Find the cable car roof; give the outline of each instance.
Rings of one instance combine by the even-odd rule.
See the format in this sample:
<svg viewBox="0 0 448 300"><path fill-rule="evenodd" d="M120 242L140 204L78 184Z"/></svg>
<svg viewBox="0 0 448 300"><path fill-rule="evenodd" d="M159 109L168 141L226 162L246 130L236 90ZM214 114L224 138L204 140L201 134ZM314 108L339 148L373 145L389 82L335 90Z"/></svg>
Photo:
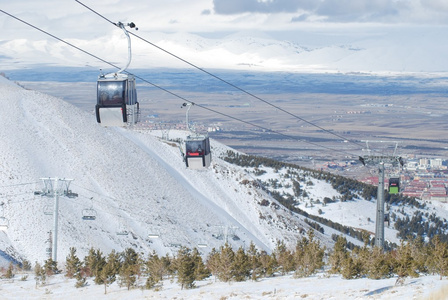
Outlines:
<svg viewBox="0 0 448 300"><path fill-rule="evenodd" d="M98 77L98 80L100 81L117 80L122 80L131 79L135 78L131 75L120 73L110 73L108 74L103 74Z"/></svg>

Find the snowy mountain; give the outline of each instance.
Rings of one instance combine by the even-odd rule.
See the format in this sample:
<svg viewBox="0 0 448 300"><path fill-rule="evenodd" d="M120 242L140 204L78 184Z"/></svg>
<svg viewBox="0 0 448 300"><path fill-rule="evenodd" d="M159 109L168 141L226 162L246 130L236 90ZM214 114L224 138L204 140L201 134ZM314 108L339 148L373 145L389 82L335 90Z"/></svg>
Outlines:
<svg viewBox="0 0 448 300"><path fill-rule="evenodd" d="M59 99L33 91L23 89L1 77L0 87L3 104L2 114L0 164L3 217L10 222L8 230L0 232L0 250L19 260L25 258L32 262L46 259L48 233L53 227L53 217L47 214L53 206L54 198L34 194L43 188L41 178L73 179L69 187L72 192L78 194L77 198L60 197L59 212L58 260L64 260L70 247L77 247L80 256L85 255L90 247L100 248L106 253L113 249L120 251L127 247L133 247L144 253L155 250L162 254L175 252L178 244L193 248L202 243L205 254L213 247L219 247L223 242L222 236L227 234L230 243L236 247L248 245L253 241L259 248L270 252L278 238L293 242L298 235L298 228L309 228L301 219L282 208L265 207L258 204L264 198L272 200L263 192L252 186L240 183L245 179L252 180L240 168L226 163L219 158L219 153L228 150L224 145L212 140L213 164L209 169L203 172L186 169L177 144L161 140L156 133L118 128L104 128L98 125L93 116ZM82 220L83 212L87 209L97 214L96 220ZM130 235L117 235L126 229Z"/></svg>
<svg viewBox="0 0 448 300"><path fill-rule="evenodd" d="M445 36L442 29L414 28L405 30L398 27L393 31L381 31L338 34L297 32L294 40L284 40L274 34L269 35L256 32L238 32L218 39L208 38L193 33L164 33L139 30L138 36L198 66L209 69L227 69L261 71L316 72L342 72L397 73L446 72L448 61L446 57L447 43L438 43ZM28 39L0 40L2 50L0 63L4 69L21 68L32 65L74 66L78 67L91 66L96 69L108 67L86 54L59 41L39 35L33 40ZM100 37L90 40L70 39L66 41L107 61L121 66L126 63L127 44L123 33L118 28L113 35ZM130 68L134 69L151 68L189 68L190 66L136 37L132 37L132 45L133 59Z"/></svg>

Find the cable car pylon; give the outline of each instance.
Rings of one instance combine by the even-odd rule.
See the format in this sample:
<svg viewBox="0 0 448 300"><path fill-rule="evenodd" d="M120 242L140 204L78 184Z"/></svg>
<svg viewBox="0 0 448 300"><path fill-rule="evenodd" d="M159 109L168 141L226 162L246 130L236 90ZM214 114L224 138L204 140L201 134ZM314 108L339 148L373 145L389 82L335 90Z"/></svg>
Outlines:
<svg viewBox="0 0 448 300"><path fill-rule="evenodd" d="M376 221L375 242L375 246L384 249L384 232L385 214L384 210L385 202L384 192L385 164L393 165L391 166L396 167L398 166L403 167L404 163L403 159L396 154L398 143L394 141L395 145L394 150L392 155L373 155L359 156L359 159L363 165L375 165L379 166L378 170L379 172L378 179L377 202ZM369 141L366 141L367 150L370 154Z"/></svg>
<svg viewBox="0 0 448 300"><path fill-rule="evenodd" d="M191 134L186 137L185 144L185 160L187 168L192 169L205 169L209 167L211 163L211 156L210 143L209 138L207 134L202 135L197 133L190 125L189 118L189 111L194 104L195 103L183 103L182 107L187 107L186 116L186 124L188 129Z"/></svg>
<svg viewBox="0 0 448 300"><path fill-rule="evenodd" d="M97 83L97 103L95 109L97 121L99 123L103 126L122 126L133 125L137 123L139 119L139 104L137 100L137 95L134 76L130 74L123 74L129 66L132 59L131 40L128 32L125 27L126 26L138 30L134 23L129 23L126 25L120 22L114 24L122 29L127 38L128 44L128 60L126 65L122 68L119 71L107 74L100 74Z"/></svg>

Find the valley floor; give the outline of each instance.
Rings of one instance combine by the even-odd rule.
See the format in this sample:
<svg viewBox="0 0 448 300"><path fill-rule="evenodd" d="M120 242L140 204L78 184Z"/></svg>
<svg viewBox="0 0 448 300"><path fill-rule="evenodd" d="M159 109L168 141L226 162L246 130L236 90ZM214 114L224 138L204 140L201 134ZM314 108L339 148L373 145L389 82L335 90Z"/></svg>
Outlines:
<svg viewBox="0 0 448 300"><path fill-rule="evenodd" d="M345 280L338 276L327 276L323 274L319 274L312 277L297 279L290 276L285 276L263 279L258 282L247 281L238 283L234 282L229 283L217 282L212 278L197 283L197 288L188 290L181 290L180 285L169 280L165 280L162 287L159 291L136 288L128 291L125 287L120 287L115 283L108 287L106 296L103 285L95 285L91 279L88 280L88 285L82 288L74 288L75 280L66 278L62 274L50 277L46 285L36 287L34 276L31 272L26 280L20 280L24 276L18 273L13 280L1 279L0 284L1 299L62 299L66 300L91 299L133 300L138 299L232 299L395 299L448 299L448 283L446 279L440 280L438 276L424 276L417 278L407 278L403 285L395 286L396 278L380 280L361 279L353 280Z"/></svg>

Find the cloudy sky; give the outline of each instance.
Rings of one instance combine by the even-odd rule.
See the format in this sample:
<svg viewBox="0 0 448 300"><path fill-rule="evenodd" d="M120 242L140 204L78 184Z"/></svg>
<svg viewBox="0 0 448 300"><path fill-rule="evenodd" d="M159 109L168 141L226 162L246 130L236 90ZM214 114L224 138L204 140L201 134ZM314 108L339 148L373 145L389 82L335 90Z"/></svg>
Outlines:
<svg viewBox="0 0 448 300"><path fill-rule="evenodd" d="M425 68L426 61L420 64L415 70L442 70L448 62L444 54L438 58L432 55L434 48L438 48L441 55L448 47L448 5L448 0L162 0L80 0L80 2L112 21L134 22L139 29L138 34L150 40L158 33L192 33L208 39L220 39L236 33L242 33L251 36L261 36L276 40L292 42L301 46L313 48L346 45L354 45L360 48L372 48L379 38L387 35L389 39L382 44L389 45L391 41L402 47L394 53L399 56L401 51L426 45L419 53L415 53L416 58L432 56L431 68ZM98 42L102 39L106 41L120 30L74 0L25 0L11 1L2 0L1 9L65 40L74 39L85 41L85 47L92 47L92 41L97 41L96 51L105 43ZM23 39L28 41L27 46L19 42L0 48L0 63L2 57L24 57L25 48L29 47L29 41L53 40L51 38L1 12L0 14L0 43ZM29 57L40 44L34 43L29 51ZM393 57L384 61L384 66L397 59ZM439 66L438 60L444 60L443 68ZM40 49L43 53L48 44L42 45ZM366 44L367 38L371 44Z"/></svg>
<svg viewBox="0 0 448 300"><path fill-rule="evenodd" d="M135 22L142 31L179 32L190 32L207 34L212 37L243 30L260 30L273 33L279 32L282 37L293 39L296 31L358 31L362 29L408 26L448 26L448 1L444 0L187 0L136 0L132 1L118 0L84 0L80 1L113 21ZM115 28L73 0L31 0L9 1L2 0L1 9L44 29L60 34L65 38L82 38L102 35ZM0 17L0 27L3 39L24 35L30 38L36 37L36 32L3 14Z"/></svg>

